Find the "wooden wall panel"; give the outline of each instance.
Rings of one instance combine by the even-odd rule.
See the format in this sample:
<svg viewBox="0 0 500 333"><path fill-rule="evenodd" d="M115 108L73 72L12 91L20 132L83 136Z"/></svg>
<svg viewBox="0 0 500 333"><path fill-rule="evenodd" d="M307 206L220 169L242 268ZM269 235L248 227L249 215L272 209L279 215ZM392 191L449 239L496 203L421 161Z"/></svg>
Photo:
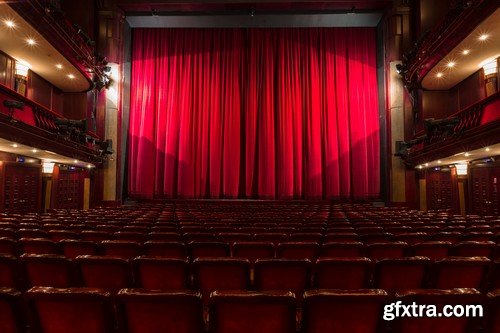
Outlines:
<svg viewBox="0 0 500 333"><path fill-rule="evenodd" d="M52 94L52 108L51 110L56 113L62 116L63 116L63 112L64 104L63 105L64 99L64 94L60 91L57 89L53 89Z"/></svg>
<svg viewBox="0 0 500 333"><path fill-rule="evenodd" d="M65 93L63 102L64 108L64 117L70 119L77 120L86 119L87 115L87 93Z"/></svg>
<svg viewBox="0 0 500 333"><path fill-rule="evenodd" d="M38 75L32 71L29 71L28 76L27 98L28 98L50 109L51 109L51 105L52 93L53 86L48 82Z"/></svg>
<svg viewBox="0 0 500 333"><path fill-rule="evenodd" d="M15 63L13 59L0 51L0 84L1 84L11 89L15 88L14 87L14 77Z"/></svg>
<svg viewBox="0 0 500 333"><path fill-rule="evenodd" d="M422 95L422 99L423 119L430 118L440 119L445 118L449 115L449 91L423 91Z"/></svg>
<svg viewBox="0 0 500 333"><path fill-rule="evenodd" d="M0 211L6 213L17 213L40 212L41 206L42 174L42 170L41 165L31 164L24 164L12 162L0 162Z"/></svg>

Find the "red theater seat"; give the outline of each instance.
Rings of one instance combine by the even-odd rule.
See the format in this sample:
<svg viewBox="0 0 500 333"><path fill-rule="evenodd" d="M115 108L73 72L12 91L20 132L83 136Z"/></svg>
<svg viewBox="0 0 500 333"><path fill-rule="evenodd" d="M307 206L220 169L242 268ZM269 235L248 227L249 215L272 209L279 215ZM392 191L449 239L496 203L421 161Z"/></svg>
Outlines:
<svg viewBox="0 0 500 333"><path fill-rule="evenodd" d="M116 257L120 257L125 259L129 259L133 258L142 254L142 249L140 244L135 242L114 240L102 241L101 245L103 249L106 256Z"/></svg>
<svg viewBox="0 0 500 333"><path fill-rule="evenodd" d="M0 238L18 239L18 234L16 230L9 228L4 228L0 227Z"/></svg>
<svg viewBox="0 0 500 333"><path fill-rule="evenodd" d="M426 241L428 237L426 233L420 232L417 232L413 233L407 233L396 235L394 238L395 241L405 242L406 243L412 245Z"/></svg>
<svg viewBox="0 0 500 333"><path fill-rule="evenodd" d="M152 241L173 242L182 242L183 240L182 236L176 232L152 232L150 233L149 234L149 240Z"/></svg>
<svg viewBox="0 0 500 333"><path fill-rule="evenodd" d="M107 240L111 239L112 236L111 233L100 231L86 230L88 231L83 231L81 232L81 236L83 240L90 241L98 243Z"/></svg>
<svg viewBox="0 0 500 333"><path fill-rule="evenodd" d="M66 239L59 241L59 245L62 249L63 254L68 258L73 259L80 255L96 255L98 252L98 246L95 242L80 240L71 240Z"/></svg>
<svg viewBox="0 0 500 333"><path fill-rule="evenodd" d="M204 333L202 294L193 291L171 292L156 291L140 289L122 289L118 294L121 313L120 317L124 328L124 333Z"/></svg>
<svg viewBox="0 0 500 333"><path fill-rule="evenodd" d="M284 233L274 233L270 232L268 233L256 234L254 237L255 241L266 242L270 242L276 245L282 242L284 242L288 240L288 235Z"/></svg>
<svg viewBox="0 0 500 333"><path fill-rule="evenodd" d="M256 290L268 291L272 290L277 291L292 291L296 296L300 300L304 291L310 287L312 266L310 261L306 259L264 259L255 261L254 282Z"/></svg>
<svg viewBox="0 0 500 333"><path fill-rule="evenodd" d="M118 231L113 234L113 239L132 242L143 243L146 238L145 234L140 232L126 231Z"/></svg>
<svg viewBox="0 0 500 333"><path fill-rule="evenodd" d="M80 237L78 233L72 231L66 230L49 230L48 233L51 240L55 242L59 242L60 240L67 239L79 239Z"/></svg>
<svg viewBox="0 0 500 333"><path fill-rule="evenodd" d="M189 265L187 261L179 259L144 257L138 257L133 260L134 267L135 269L136 283L140 288L162 290L184 290L189 288Z"/></svg>
<svg viewBox="0 0 500 333"><path fill-rule="evenodd" d="M306 291L304 295L303 330L304 333L324 333L328 332L349 333L372 333L381 332L383 308L388 299L386 292L382 290L373 289L355 290L350 291L344 290L320 290Z"/></svg>
<svg viewBox="0 0 500 333"><path fill-rule="evenodd" d="M275 254L275 248L273 243L269 242L237 242L233 244L233 257L244 258L254 263L257 259L267 259L274 258Z"/></svg>
<svg viewBox="0 0 500 333"><path fill-rule="evenodd" d="M129 261L118 257L83 256L79 256L74 260L78 265L79 270L83 284L87 287L104 289L113 292L117 292L119 289L132 287L132 276Z"/></svg>
<svg viewBox="0 0 500 333"><path fill-rule="evenodd" d="M230 257L230 248L227 243L219 242L190 242L189 247L190 257L193 259L197 258L218 257Z"/></svg>
<svg viewBox="0 0 500 333"><path fill-rule="evenodd" d="M167 258L173 258L184 259L188 257L188 253L187 248L185 244L180 242L175 242L153 241L149 241L143 244L144 251L146 255L151 256Z"/></svg>
<svg viewBox="0 0 500 333"><path fill-rule="evenodd" d="M246 242L251 241L253 237L250 233L238 233L224 232L218 234L217 237L219 240L227 243L232 244L235 242Z"/></svg>
<svg viewBox="0 0 500 333"><path fill-rule="evenodd" d="M473 318L464 316L460 317L426 317L425 315L420 317L411 317L407 316L399 318L395 318L392 324L394 333L420 333L424 332L433 333L469 333L478 332L478 318ZM419 305L432 305L436 306L438 312L442 312L445 305L482 305L484 299L480 293L474 289L460 289L444 290L427 289L423 290L409 290L397 294L397 301L401 301L405 305L410 305L414 302ZM399 309L401 315L403 310ZM393 309L393 315L396 309Z"/></svg>
<svg viewBox="0 0 500 333"><path fill-rule="evenodd" d="M363 243L367 244L376 243L382 243L391 242L393 239L393 235L389 233L373 233L375 234L370 234L360 235L360 239Z"/></svg>
<svg viewBox="0 0 500 333"><path fill-rule="evenodd" d="M0 287L0 332L5 333L21 333L25 332L25 328L21 314L20 302L21 294L14 289Z"/></svg>
<svg viewBox="0 0 500 333"><path fill-rule="evenodd" d="M314 261L318 256L320 247L318 243L306 242L287 242L278 244L276 251L276 257L284 259L308 259Z"/></svg>
<svg viewBox="0 0 500 333"><path fill-rule="evenodd" d="M361 289L366 288L369 284L371 273L371 267L372 263L370 259L366 258L336 258L334 259L319 259L315 265L314 286L319 289Z"/></svg>
<svg viewBox="0 0 500 333"><path fill-rule="evenodd" d="M442 259L447 257L449 253L449 249L451 246L451 242L439 241L430 241L426 242L418 243L412 246L413 255L418 256L424 256L429 258L432 260L437 260Z"/></svg>
<svg viewBox="0 0 500 333"><path fill-rule="evenodd" d="M210 303L210 333L236 333L295 333L296 301L292 292L266 292L268 293L252 292L217 291L211 294Z"/></svg>
<svg viewBox="0 0 500 333"><path fill-rule="evenodd" d="M43 255L27 254L23 254L20 258L23 264L24 269L29 287L37 286L41 286L61 288L65 288L75 286L73 277L72 264L66 257L58 255L42 254Z"/></svg>
<svg viewBox="0 0 500 333"><path fill-rule="evenodd" d="M216 290L244 290L248 289L250 282L250 264L248 260L235 258L206 258L202 259L195 259L193 262L193 272L194 284L202 293L204 299L204 303L208 305L208 300L210 293Z"/></svg>
<svg viewBox="0 0 500 333"><path fill-rule="evenodd" d="M360 238L358 234L353 232L337 232L335 233L328 233L324 236L323 241L323 243L336 243L355 242L359 242Z"/></svg>
<svg viewBox="0 0 500 333"><path fill-rule="evenodd" d="M83 288L76 288L62 289L43 287L33 287L26 294L34 313L35 325L35 332L46 333L102 333L113 332L114 327L112 309L110 303L110 294L99 289Z"/></svg>
<svg viewBox="0 0 500 333"><path fill-rule="evenodd" d="M331 258L353 258L364 257L364 247L363 243L357 242L340 242L338 243L324 243L321 247L320 253L320 257Z"/></svg>
<svg viewBox="0 0 500 333"><path fill-rule="evenodd" d="M375 267L374 278L374 286L377 288L383 289L392 294L393 293L407 289L423 288L426 280L428 269L431 263L430 259L423 257L406 257L408 258L386 259L377 262Z"/></svg>
<svg viewBox="0 0 500 333"><path fill-rule="evenodd" d="M365 249L366 256L373 260L379 260L389 258L401 258L405 256L405 252L409 244L402 242L392 242L390 243L376 243L368 244Z"/></svg>
<svg viewBox="0 0 500 333"><path fill-rule="evenodd" d="M318 243L318 244L322 242L323 237L322 233L305 232L301 232L299 233L292 233L289 238L290 243L291 242L297 242L314 243Z"/></svg>
<svg viewBox="0 0 500 333"><path fill-rule="evenodd" d="M434 287L440 289L463 288L476 288L481 290L485 285L489 266L490 266L491 261L484 257L463 257L459 258L448 258L436 262L435 267Z"/></svg>

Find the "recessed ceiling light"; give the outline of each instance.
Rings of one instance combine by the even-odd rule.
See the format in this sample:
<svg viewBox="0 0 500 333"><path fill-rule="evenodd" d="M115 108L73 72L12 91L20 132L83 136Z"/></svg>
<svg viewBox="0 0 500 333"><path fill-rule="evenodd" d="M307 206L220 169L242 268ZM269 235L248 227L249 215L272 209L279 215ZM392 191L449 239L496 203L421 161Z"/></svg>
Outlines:
<svg viewBox="0 0 500 333"><path fill-rule="evenodd" d="M6 26L10 28L14 28L15 27L15 23L11 20L5 20L4 22Z"/></svg>
<svg viewBox="0 0 500 333"><path fill-rule="evenodd" d="M440 160L438 160L437 163L440 164L443 162Z"/></svg>
<svg viewBox="0 0 500 333"><path fill-rule="evenodd" d="M28 44L32 46L36 44L36 41L32 38L28 38L26 41Z"/></svg>
<svg viewBox="0 0 500 333"><path fill-rule="evenodd" d="M418 168L421 169L424 167L421 165L419 165Z"/></svg>
<svg viewBox="0 0 500 333"><path fill-rule="evenodd" d="M93 167L91 166L93 165L89 164L88 163L87 168L91 169Z"/></svg>
<svg viewBox="0 0 500 333"><path fill-rule="evenodd" d="M36 148L32 150L33 153L37 153L38 151Z"/></svg>
<svg viewBox="0 0 500 333"><path fill-rule="evenodd" d="M13 146L12 147L16 148L19 146L15 143L11 145Z"/></svg>
<svg viewBox="0 0 500 333"><path fill-rule="evenodd" d="M450 68L454 67L456 64L455 62L451 61L447 63L447 67Z"/></svg>
<svg viewBox="0 0 500 333"><path fill-rule="evenodd" d="M485 149L486 152L489 152L490 150L489 146L488 148L487 146Z"/></svg>
<svg viewBox="0 0 500 333"><path fill-rule="evenodd" d="M72 162L77 163L78 163L78 159L77 161L76 159Z"/></svg>
<svg viewBox="0 0 500 333"><path fill-rule="evenodd" d="M69 74L67 75L69 79L75 79L75 76L73 74Z"/></svg>
<svg viewBox="0 0 500 333"><path fill-rule="evenodd" d="M468 55L470 52L470 50L466 49L462 51L463 56L464 55Z"/></svg>
<svg viewBox="0 0 500 333"><path fill-rule="evenodd" d="M489 35L485 34L481 34L483 35L480 35L478 39L481 41L484 41L488 39L489 37Z"/></svg>
<svg viewBox="0 0 500 333"><path fill-rule="evenodd" d="M471 155L467 152L463 155L466 157L470 156Z"/></svg>
<svg viewBox="0 0 500 333"><path fill-rule="evenodd" d="M425 163L425 166L428 167L429 165L429 163Z"/></svg>
<svg viewBox="0 0 500 333"><path fill-rule="evenodd" d="M443 77L443 73L439 72L436 74L437 79L438 78L442 78Z"/></svg>
<svg viewBox="0 0 500 333"><path fill-rule="evenodd" d="M63 68L63 65L61 64L56 64L56 66L55 64L56 68L61 69Z"/></svg>

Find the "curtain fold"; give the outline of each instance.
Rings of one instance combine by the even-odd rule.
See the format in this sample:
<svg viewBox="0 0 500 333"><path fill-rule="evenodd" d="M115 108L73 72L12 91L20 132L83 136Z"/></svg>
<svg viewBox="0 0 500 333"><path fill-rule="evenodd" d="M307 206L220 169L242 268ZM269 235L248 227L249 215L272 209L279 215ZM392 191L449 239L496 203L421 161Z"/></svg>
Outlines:
<svg viewBox="0 0 500 333"><path fill-rule="evenodd" d="M236 198L292 199L334 199L339 198L362 199L378 197L380 189L379 164L380 159L375 32L373 28L295 28L291 29L133 29L131 96L128 157L128 192L131 197L152 198Z"/></svg>

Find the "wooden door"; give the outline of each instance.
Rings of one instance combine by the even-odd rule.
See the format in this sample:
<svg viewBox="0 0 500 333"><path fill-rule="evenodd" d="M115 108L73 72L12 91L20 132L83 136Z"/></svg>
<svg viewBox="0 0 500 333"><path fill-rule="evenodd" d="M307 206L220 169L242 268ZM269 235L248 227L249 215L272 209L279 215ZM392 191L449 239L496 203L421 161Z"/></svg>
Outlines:
<svg viewBox="0 0 500 333"><path fill-rule="evenodd" d="M471 169L471 211L473 214L484 215L500 215L500 167L477 167Z"/></svg>
<svg viewBox="0 0 500 333"><path fill-rule="evenodd" d="M31 212L39 212L41 207L41 178L42 180L41 166L37 165L3 162L0 174L0 181L3 187L2 191L1 208L4 213L17 213L21 214Z"/></svg>
<svg viewBox="0 0 500 333"><path fill-rule="evenodd" d="M427 201L428 209L433 210L447 210L453 208L453 194L451 174L449 170L445 171L439 171L432 171L428 173L426 182L427 184Z"/></svg>
<svg viewBox="0 0 500 333"><path fill-rule="evenodd" d="M79 169L70 167L56 166L54 169L52 183L52 202L51 207L55 209L83 209L84 183L85 173Z"/></svg>

